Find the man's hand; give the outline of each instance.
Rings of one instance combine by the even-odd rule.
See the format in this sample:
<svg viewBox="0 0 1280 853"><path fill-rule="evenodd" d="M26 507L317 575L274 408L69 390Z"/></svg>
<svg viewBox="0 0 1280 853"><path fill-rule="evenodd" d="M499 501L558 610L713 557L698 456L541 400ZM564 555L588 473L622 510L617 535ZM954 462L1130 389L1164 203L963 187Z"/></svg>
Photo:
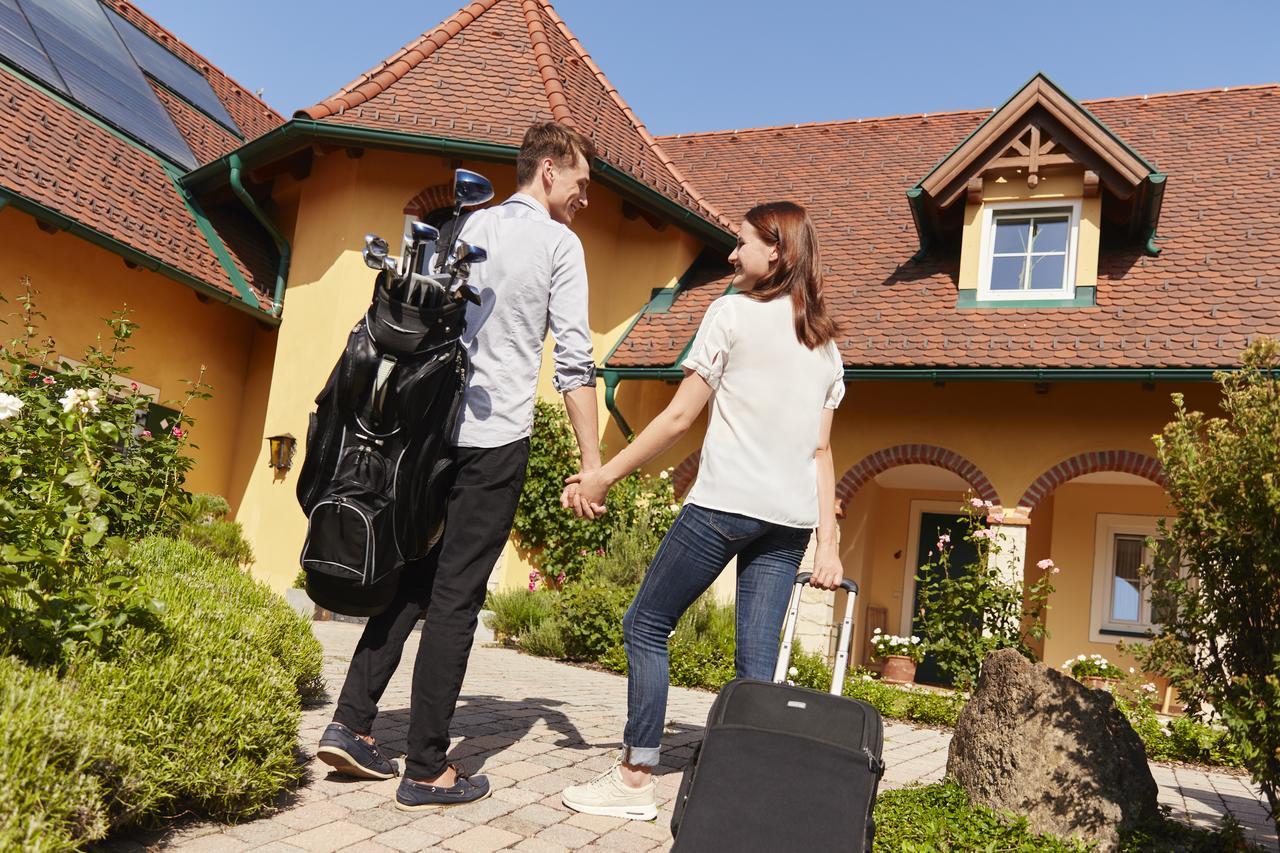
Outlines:
<svg viewBox="0 0 1280 853"><path fill-rule="evenodd" d="M844 577L844 570L839 557L837 545L833 542L827 545L819 545L815 558L810 585L816 588L831 590L838 589Z"/></svg>

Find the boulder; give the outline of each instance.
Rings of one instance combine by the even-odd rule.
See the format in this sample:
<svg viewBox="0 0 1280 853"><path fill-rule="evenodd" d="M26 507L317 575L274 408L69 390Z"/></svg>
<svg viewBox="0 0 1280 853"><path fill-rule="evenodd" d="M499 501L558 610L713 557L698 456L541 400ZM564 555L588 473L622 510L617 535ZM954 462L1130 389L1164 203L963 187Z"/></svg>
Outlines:
<svg viewBox="0 0 1280 853"><path fill-rule="evenodd" d="M1139 737L1104 690L1088 688L1076 680L1042 664L1030 662L1014 649L1001 649L986 658L974 693L960 714L949 752L947 773L959 783L974 802L1026 817L1033 831L1097 842L1099 851L1118 850L1120 831L1158 816L1157 790Z"/></svg>

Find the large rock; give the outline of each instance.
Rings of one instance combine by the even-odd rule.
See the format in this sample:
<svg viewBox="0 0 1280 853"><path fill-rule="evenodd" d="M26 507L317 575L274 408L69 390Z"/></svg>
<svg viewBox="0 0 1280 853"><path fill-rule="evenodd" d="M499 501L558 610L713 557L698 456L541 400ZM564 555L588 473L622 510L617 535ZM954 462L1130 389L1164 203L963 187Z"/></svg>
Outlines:
<svg viewBox="0 0 1280 853"><path fill-rule="evenodd" d="M976 689L960 715L950 747L947 771L977 803L1027 817L1033 831L1097 841L1099 851L1117 850L1120 831L1157 815L1157 788L1146 759L1143 744L1106 691L1087 688L1079 682L1041 664L1032 664L1013 649L1004 649L987 656Z"/></svg>

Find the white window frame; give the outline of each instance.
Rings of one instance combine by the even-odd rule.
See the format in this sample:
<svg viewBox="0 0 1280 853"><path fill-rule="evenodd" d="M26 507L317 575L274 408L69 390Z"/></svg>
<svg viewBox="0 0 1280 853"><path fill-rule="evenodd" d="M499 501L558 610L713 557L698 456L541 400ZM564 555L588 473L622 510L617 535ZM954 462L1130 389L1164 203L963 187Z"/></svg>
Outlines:
<svg viewBox="0 0 1280 853"><path fill-rule="evenodd" d="M1148 618L1146 622L1114 622L1110 619L1113 590L1115 549L1114 540L1117 535L1158 537L1161 516L1151 516L1112 514L1097 514L1095 534L1095 552L1091 603L1090 638L1091 642L1114 644L1121 640L1144 635L1149 630L1155 633L1162 626L1150 620L1150 585L1144 585L1142 607Z"/></svg>
<svg viewBox="0 0 1280 853"><path fill-rule="evenodd" d="M981 262L978 286L978 300L985 302L1074 299L1082 202L1078 199L1056 199L1052 200L993 202L983 204L980 253ZM1013 218L1018 215L1043 216L1055 212L1064 212L1069 216L1065 266L1064 287L1054 290L1038 290L992 291L990 287L995 238L995 221L1000 218Z"/></svg>

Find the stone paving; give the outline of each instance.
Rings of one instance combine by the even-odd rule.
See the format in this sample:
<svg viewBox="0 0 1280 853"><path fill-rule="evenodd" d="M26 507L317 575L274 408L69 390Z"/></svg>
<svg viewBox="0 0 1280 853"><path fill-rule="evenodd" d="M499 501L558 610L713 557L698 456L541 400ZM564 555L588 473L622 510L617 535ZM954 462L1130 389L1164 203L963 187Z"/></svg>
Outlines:
<svg viewBox="0 0 1280 853"><path fill-rule="evenodd" d="M326 651L325 670L331 700L304 711L300 739L307 762L307 778L274 814L236 826L197 822L117 841L104 848L122 853L142 850L221 851L389 853L432 849L476 853L507 849L545 853L573 850L645 851L670 849L669 812L663 807L655 824L576 814L561 806L558 795L565 786L589 779L611 765L625 720L625 678L562 664L495 647L479 647L474 651L454 724L452 758L469 773L489 776L493 796L478 803L425 814L399 812L392 804L397 781L351 781L331 774L313 755L361 629L359 625L317 621L314 628ZM1245 777L1153 764L1161 799L1182 819L1211 826L1226 812L1233 814L1267 850L1280 850L1258 795ZM950 736L945 732L886 722L884 790L943 777ZM673 800L683 767L699 737L713 694L673 687L670 696L664 765L659 768L658 793L663 805ZM384 698L374 734L395 756L402 754L407 726L411 667L419 634L414 632L401 667Z"/></svg>

